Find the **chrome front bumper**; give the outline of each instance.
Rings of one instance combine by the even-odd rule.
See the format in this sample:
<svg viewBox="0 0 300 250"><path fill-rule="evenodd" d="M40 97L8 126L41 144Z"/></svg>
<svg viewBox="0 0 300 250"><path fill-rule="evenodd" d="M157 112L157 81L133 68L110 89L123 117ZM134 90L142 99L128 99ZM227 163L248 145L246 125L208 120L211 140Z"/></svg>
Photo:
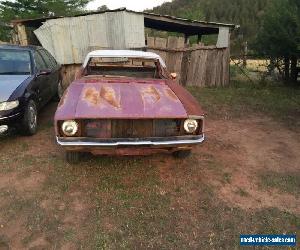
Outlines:
<svg viewBox="0 0 300 250"><path fill-rule="evenodd" d="M90 147L107 147L130 146L161 146L168 147L186 145L190 145L199 144L203 142L206 136L202 135L200 136L182 136L178 137L158 138L147 138L113 139L104 139L84 138L62 137L56 137L58 144L62 146L69 147L75 146Z"/></svg>

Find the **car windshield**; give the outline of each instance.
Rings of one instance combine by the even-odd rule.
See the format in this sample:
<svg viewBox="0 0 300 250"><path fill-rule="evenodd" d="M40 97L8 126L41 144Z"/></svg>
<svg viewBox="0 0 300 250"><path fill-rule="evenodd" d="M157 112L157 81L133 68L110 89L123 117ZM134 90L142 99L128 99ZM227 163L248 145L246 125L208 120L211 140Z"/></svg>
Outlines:
<svg viewBox="0 0 300 250"><path fill-rule="evenodd" d="M158 60L152 59L138 58L116 57L105 58L103 57L92 57L89 62L87 66L87 75L99 75L107 77L123 77L146 78L155 78L157 79L161 77L159 70L159 65Z"/></svg>
<svg viewBox="0 0 300 250"><path fill-rule="evenodd" d="M27 75L31 74L31 64L30 55L29 51L25 51L10 49L0 49L0 75Z"/></svg>

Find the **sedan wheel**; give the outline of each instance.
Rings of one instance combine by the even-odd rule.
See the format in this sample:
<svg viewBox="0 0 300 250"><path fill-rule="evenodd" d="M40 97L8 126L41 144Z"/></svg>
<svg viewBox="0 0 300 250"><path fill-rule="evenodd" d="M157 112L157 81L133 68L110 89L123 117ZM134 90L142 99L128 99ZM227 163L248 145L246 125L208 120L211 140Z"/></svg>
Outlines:
<svg viewBox="0 0 300 250"><path fill-rule="evenodd" d="M191 154L191 150L180 150L182 151L177 151L173 153L173 156L176 158L183 159L189 157Z"/></svg>
<svg viewBox="0 0 300 250"><path fill-rule="evenodd" d="M68 151L66 153L66 159L69 164L78 164L80 160L81 157L81 153L80 152Z"/></svg>
<svg viewBox="0 0 300 250"><path fill-rule="evenodd" d="M37 131L37 110L35 102L32 100L30 100L25 110L21 130L22 133L26 135L34 135Z"/></svg>

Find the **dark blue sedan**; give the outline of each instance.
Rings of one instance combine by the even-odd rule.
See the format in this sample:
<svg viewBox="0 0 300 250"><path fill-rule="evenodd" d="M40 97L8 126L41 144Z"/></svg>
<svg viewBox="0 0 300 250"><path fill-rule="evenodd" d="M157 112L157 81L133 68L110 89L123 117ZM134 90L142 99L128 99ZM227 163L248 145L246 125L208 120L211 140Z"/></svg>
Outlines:
<svg viewBox="0 0 300 250"><path fill-rule="evenodd" d="M0 46L0 134L4 133L11 127L16 127L22 133L26 135L31 135L35 134L37 130L38 110L54 98L58 99L62 94L61 67L50 53L42 47L32 46L23 47L11 45Z"/></svg>

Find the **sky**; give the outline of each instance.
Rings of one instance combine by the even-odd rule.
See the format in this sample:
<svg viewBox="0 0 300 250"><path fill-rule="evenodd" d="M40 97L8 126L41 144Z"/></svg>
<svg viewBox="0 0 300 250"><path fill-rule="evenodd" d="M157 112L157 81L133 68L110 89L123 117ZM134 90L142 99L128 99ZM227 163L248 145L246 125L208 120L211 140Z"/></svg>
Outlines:
<svg viewBox="0 0 300 250"><path fill-rule="evenodd" d="M128 9L138 11L142 11L146 9L150 9L156 6L158 6L165 2L169 2L172 0L94 0L87 5L87 9L90 10L95 10L99 7L103 5L107 5L109 9L114 9L122 7L126 7Z"/></svg>

